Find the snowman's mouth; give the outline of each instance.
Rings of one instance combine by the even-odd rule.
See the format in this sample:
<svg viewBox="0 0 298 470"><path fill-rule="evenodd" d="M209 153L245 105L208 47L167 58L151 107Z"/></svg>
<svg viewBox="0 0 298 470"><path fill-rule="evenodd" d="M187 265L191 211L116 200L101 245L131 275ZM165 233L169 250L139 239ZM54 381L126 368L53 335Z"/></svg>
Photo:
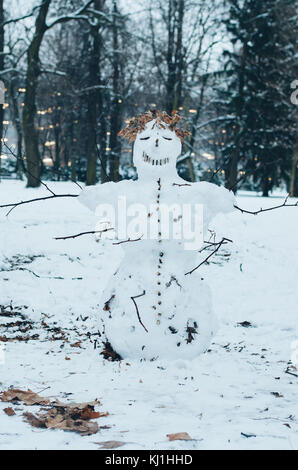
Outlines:
<svg viewBox="0 0 298 470"><path fill-rule="evenodd" d="M169 163L169 159L168 157L160 159L154 159L150 157L144 152L143 153L143 158L144 162L145 162L154 166L160 166L165 165Z"/></svg>

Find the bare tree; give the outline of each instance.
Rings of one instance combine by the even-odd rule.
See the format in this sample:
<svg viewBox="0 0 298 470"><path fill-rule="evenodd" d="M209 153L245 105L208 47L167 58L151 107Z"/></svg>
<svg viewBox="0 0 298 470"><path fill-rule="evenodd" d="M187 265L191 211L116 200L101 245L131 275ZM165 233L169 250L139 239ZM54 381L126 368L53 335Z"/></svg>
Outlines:
<svg viewBox="0 0 298 470"><path fill-rule="evenodd" d="M95 25L90 26L91 47L89 61L89 82L88 84L90 89L87 96L88 106L88 155L86 179L86 185L94 185L96 182L96 175L98 155L97 144L97 132L98 112L102 113L103 102L102 89L96 86L101 83L100 72L100 67L101 57L103 50L103 39L100 31L101 21L98 17L95 21ZM97 12L101 12L105 2L104 0L94 0L94 6Z"/></svg>
<svg viewBox="0 0 298 470"><path fill-rule="evenodd" d="M119 94L120 82L120 73L119 28L118 21L119 23L118 13L117 0L113 0L113 13L112 36L113 45L112 62L112 92L111 115L111 126L110 147L111 151L110 160L110 177L112 181L119 181L119 159L121 146L120 145L120 141L118 137L118 133L121 125L121 99Z"/></svg>
<svg viewBox="0 0 298 470"><path fill-rule="evenodd" d="M36 104L36 95L38 78L41 72L40 61L40 49L45 33L54 26L61 23L72 20L82 18L82 15L92 2L92 1L87 2L85 5L72 14L60 16L54 20L48 25L46 21L49 10L52 0L44 0L39 8L35 23L33 38L27 52L27 61L26 90L24 99L23 120L23 127L26 155L29 172L27 187L38 187L41 173L41 164L38 143L38 138L35 126Z"/></svg>

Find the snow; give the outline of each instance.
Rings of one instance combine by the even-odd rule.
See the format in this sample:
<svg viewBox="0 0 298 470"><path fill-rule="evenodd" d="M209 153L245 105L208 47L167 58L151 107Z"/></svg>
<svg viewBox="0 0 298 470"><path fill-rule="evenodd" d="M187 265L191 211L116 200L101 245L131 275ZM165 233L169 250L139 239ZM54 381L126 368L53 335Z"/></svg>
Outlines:
<svg viewBox="0 0 298 470"><path fill-rule="evenodd" d="M117 440L127 443L120 449L298 449L298 400L297 377L286 372L293 358L293 342L297 341L297 271L298 261L297 240L298 218L297 208L287 207L255 216L243 215L239 212L218 215L211 224L219 239L224 235L235 242L224 247L208 266L204 265L194 274L205 278L212 291L214 308L219 319L220 327L208 352L191 360L184 359L147 361L127 360L112 363L103 359L90 340L94 340L99 327L99 301L111 275L119 265L124 255L122 247L99 241L89 234L73 240L54 240L54 236L69 235L94 229L97 221L95 215L73 198L33 204L17 208L6 218L4 209L0 210L0 304L16 307L33 322L33 328L23 335L39 334L38 340L6 342L5 364L0 364L0 391L12 386L38 392L42 395L78 402L99 399L102 404L100 411L108 411L110 415L99 420L100 426L111 426L92 436L82 437L74 433L33 428L22 420L22 411L36 411L35 407L16 406L16 416L8 417L2 410L8 405L0 402L0 449L97 449L99 441ZM0 204L48 194L45 189L25 189L23 182L3 181L0 185ZM245 195L237 197L237 205L251 210L273 206L281 199ZM78 193L78 188L70 183L48 183L58 193ZM194 441L169 441L166 434L187 431ZM43 319L49 327L63 330L69 342L62 341L61 334L50 331L42 325ZM1 336L13 337L12 329L1 326ZM72 342L82 341L81 348L71 347ZM0 317L1 325L13 319ZM238 324L246 321L252 324L246 328Z"/></svg>

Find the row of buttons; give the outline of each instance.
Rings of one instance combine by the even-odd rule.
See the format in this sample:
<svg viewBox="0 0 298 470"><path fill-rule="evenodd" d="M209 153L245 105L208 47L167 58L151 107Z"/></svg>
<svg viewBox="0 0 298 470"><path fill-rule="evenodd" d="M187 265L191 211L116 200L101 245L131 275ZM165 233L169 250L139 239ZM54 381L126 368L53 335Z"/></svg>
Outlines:
<svg viewBox="0 0 298 470"><path fill-rule="evenodd" d="M158 278L161 274L160 271L162 263L162 258L164 254L165 253L161 252L159 254L158 270L157 274ZM160 199L161 183L160 179L157 181L158 185L157 204L158 206L160 203ZM157 293L159 299L157 303L158 303L159 306L161 306L162 302L160 298L161 297L161 293L159 289ZM160 312L157 314L159 318L157 320L157 325L160 325L160 318L162 315ZM158 242L161 243L162 243L161 234L160 230L158 234L159 235ZM157 285L160 286L161 284L160 280L158 279L157 281ZM158 216L158 222L160 225L160 219ZM157 211L159 212L159 207L157 207Z"/></svg>

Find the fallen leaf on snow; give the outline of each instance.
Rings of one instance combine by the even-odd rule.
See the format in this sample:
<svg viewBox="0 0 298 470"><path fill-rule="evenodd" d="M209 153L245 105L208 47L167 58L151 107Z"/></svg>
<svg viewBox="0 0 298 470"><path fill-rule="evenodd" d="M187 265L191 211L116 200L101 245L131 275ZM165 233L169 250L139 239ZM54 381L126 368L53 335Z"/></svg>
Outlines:
<svg viewBox="0 0 298 470"><path fill-rule="evenodd" d="M45 422L31 413L27 412L26 411L23 415L25 419L25 421L32 425L33 427L44 428L46 427Z"/></svg>
<svg viewBox="0 0 298 470"><path fill-rule="evenodd" d="M50 402L50 400L42 397L28 389L29 390L25 391L18 389L9 389L1 394L0 399L4 402L16 402L21 401L25 403L27 405L48 405Z"/></svg>
<svg viewBox="0 0 298 470"><path fill-rule="evenodd" d="M168 437L170 441L181 440L192 440L192 439L187 432L181 432L179 433L167 434L167 438Z"/></svg>
<svg viewBox="0 0 298 470"><path fill-rule="evenodd" d="M97 433L99 428L98 423L90 420L105 416L108 416L108 413L102 413L94 411L94 406L86 403L85 406L73 404L72 406L59 403L54 405L52 403L52 408L44 413L39 413L35 415L28 413L23 414L25 421L32 425L32 426L41 428L58 429L76 432L82 435L89 435Z"/></svg>
<svg viewBox="0 0 298 470"><path fill-rule="evenodd" d="M76 403L71 402L67 403L62 402L58 400L51 402L51 405L56 407L60 407L67 408L67 407L71 408L75 408L82 409L86 407L87 406L91 406L93 407L100 404L100 402L97 398L96 400L90 402ZM103 412L101 415L106 416L108 415L108 413L104 414Z"/></svg>
<svg viewBox="0 0 298 470"><path fill-rule="evenodd" d="M112 449L121 447L121 446L125 445L125 442L119 441L106 441L102 442L95 442L93 443L101 446L101 449Z"/></svg>
<svg viewBox="0 0 298 470"><path fill-rule="evenodd" d="M6 407L8 408L4 408L4 410L3 410L8 416L12 416L15 415L15 411L10 407Z"/></svg>
<svg viewBox="0 0 298 470"><path fill-rule="evenodd" d="M99 400L86 403L63 403L58 400L51 402L48 398L44 398L30 390L10 389L1 394L0 399L4 402L13 402L11 403L22 402L27 406L36 405L46 406L48 408L41 408L39 413L35 414L27 412L23 413L24 420L33 427L44 428L61 429L67 431L72 431L80 433L82 435L96 434L99 428L98 423L90 420L108 416L109 412L98 412L94 410L94 406L100 404ZM12 408L6 408L4 411L10 416L16 413Z"/></svg>

